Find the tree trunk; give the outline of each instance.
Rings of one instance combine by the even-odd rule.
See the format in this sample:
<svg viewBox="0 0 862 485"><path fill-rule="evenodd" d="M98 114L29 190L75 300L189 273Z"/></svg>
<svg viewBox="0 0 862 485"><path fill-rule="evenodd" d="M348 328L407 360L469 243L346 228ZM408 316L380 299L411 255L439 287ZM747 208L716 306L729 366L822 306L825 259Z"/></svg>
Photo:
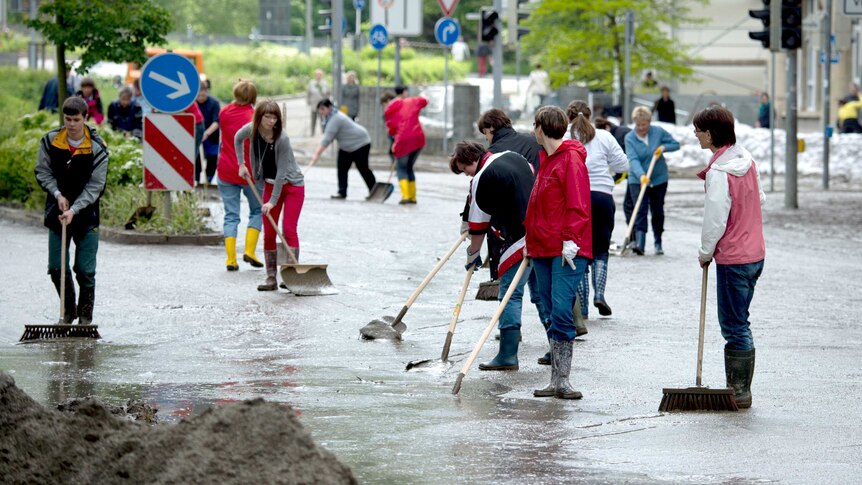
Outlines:
<svg viewBox="0 0 862 485"><path fill-rule="evenodd" d="M621 41L621 37L617 31L617 27L616 12L612 12L607 16L609 20L609 32L611 32L613 37L613 50L618 72L618 82L619 84L617 88L620 94L620 98L621 105L625 105L626 93L625 71L624 58L622 50L622 44L624 41L624 33L622 36L622 43ZM625 113L623 113L622 119L625 119Z"/></svg>
<svg viewBox="0 0 862 485"><path fill-rule="evenodd" d="M62 108L64 102L69 95L67 91L67 77L65 57L65 44L56 44L56 51L57 76L58 84L58 108L60 124L63 127L64 121Z"/></svg>

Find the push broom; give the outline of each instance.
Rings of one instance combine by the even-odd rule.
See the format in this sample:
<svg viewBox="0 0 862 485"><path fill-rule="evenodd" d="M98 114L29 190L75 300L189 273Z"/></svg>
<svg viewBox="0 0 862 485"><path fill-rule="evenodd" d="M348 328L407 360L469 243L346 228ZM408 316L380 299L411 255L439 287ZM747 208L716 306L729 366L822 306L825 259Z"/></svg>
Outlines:
<svg viewBox="0 0 862 485"><path fill-rule="evenodd" d="M729 388L711 389L702 385L702 369L705 327L706 300L707 294L708 266L703 268L698 346L696 381L695 387L677 389L671 388L663 388L663 396L659 408L660 412L679 411L739 411L735 399L733 390Z"/></svg>

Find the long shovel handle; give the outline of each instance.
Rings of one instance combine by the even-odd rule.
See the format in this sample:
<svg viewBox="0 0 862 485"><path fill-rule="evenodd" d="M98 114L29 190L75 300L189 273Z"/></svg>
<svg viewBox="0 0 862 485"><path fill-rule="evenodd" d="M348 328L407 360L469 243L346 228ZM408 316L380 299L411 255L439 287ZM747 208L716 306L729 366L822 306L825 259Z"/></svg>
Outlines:
<svg viewBox="0 0 862 485"><path fill-rule="evenodd" d="M702 385L702 369L704 345L705 323L707 292L708 270L709 266L704 266L702 273L701 302L700 309L699 334L698 343L697 365L696 386L701 387Z"/></svg>
<svg viewBox="0 0 862 485"><path fill-rule="evenodd" d="M67 248L66 242L67 238L67 224L65 221L61 221L62 228L61 245L61 267L60 290L60 324L65 323L65 309L66 287L66 270Z"/></svg>
<svg viewBox="0 0 862 485"><path fill-rule="evenodd" d="M392 161L391 166L390 172L387 179L387 185L391 184L391 180L395 172L396 165L397 161Z"/></svg>
<svg viewBox="0 0 862 485"><path fill-rule="evenodd" d="M278 235L283 245L292 264L299 264L291 248L287 245L286 240L282 232L279 228L277 223L272 217L270 213L265 213L266 217ZM248 174L245 178L259 203L262 207L264 204L260 195L250 177Z"/></svg>
<svg viewBox="0 0 862 485"><path fill-rule="evenodd" d="M528 257L524 257L515 275L493 317L488 325L459 373L452 391L453 394L458 394L463 380L482 348L496 324L515 290L528 265Z"/></svg>
<svg viewBox="0 0 862 485"><path fill-rule="evenodd" d="M473 274L476 266L472 266L467 272L455 306L448 330L441 357L441 361L447 361L453 336L462 305L464 300Z"/></svg>
<svg viewBox="0 0 862 485"><path fill-rule="evenodd" d="M633 209L629 224L627 228L623 251L625 251L625 247L631 239L634 226L636 221L636 217L645 194L645 188L644 184L641 184L641 189ZM651 176L657 161L662 155L663 151L661 147L655 151L652 158L646 174L647 178L651 178Z"/></svg>
<svg viewBox="0 0 862 485"><path fill-rule="evenodd" d="M411 295L391 325L393 327L399 324L406 314L408 310L431 280L439 271L442 267L450 258L466 238L468 233L466 232L460 235L458 239L444 256L434 267Z"/></svg>

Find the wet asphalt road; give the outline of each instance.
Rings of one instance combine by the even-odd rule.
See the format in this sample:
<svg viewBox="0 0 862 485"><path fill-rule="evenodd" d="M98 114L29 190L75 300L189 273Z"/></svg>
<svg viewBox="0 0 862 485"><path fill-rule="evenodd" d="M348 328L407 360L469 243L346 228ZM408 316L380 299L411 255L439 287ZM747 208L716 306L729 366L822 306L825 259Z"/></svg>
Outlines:
<svg viewBox="0 0 862 485"><path fill-rule="evenodd" d="M357 330L374 318L396 314L416 286L456 238L467 178L446 174L419 173L417 206L398 206L394 197L384 205L365 204L359 176L353 170L348 201L330 201L336 179L333 168L317 167L307 174L307 197L299 228L304 262L328 262L330 277L342 292L338 296L298 298L283 292L262 294L255 290L264 273L243 264L239 273L225 272L223 248L100 245L96 316L104 340L97 343L15 345L26 323L55 322L59 304L45 270L48 237L42 229L0 221L0 245L6 248L0 292L0 368L12 372L20 387L46 406L70 397L94 394L115 402L138 396L157 406L168 421L199 413L209 405L260 396L293 405L318 442L340 456L364 483L764 483L854 483L862 471L862 388L860 311L862 307L862 260L857 249L862 241L862 193L803 191L800 211L783 210L781 194L772 195L766 214L767 262L750 312L758 355L751 410L730 414L662 414L657 411L662 388L694 385L700 278L696 255L703 190L695 180L673 180L669 189L664 256L611 258L607 297L615 315L589 321L589 334L576 342L572 382L585 398L574 402L532 398L531 389L546 385L550 368L535 364L547 345L533 307L525 304L520 371L508 373L469 372L459 398L449 393L458 371L495 309L495 304L471 299L486 270L475 277L452 344L452 364L405 372L409 360L439 357L454 302L463 279L461 249L409 310L403 342L361 341ZM716 387L723 383L722 341L715 321L714 272L710 275L704 383ZM491 359L497 344L490 340L477 361ZM614 240L622 240L621 208ZM219 204L213 203L214 218L220 218Z"/></svg>

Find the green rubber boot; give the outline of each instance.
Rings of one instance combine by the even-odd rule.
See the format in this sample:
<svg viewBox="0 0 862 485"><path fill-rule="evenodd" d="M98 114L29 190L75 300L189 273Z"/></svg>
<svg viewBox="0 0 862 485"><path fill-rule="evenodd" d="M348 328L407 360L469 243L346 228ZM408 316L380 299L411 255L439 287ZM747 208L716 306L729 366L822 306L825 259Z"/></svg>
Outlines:
<svg viewBox="0 0 862 485"><path fill-rule="evenodd" d="M505 329L500 331L501 338L500 341L500 348L496 357L489 362L479 364L479 370L486 371L494 371L517 370L519 369L517 356L520 339L520 329Z"/></svg>

